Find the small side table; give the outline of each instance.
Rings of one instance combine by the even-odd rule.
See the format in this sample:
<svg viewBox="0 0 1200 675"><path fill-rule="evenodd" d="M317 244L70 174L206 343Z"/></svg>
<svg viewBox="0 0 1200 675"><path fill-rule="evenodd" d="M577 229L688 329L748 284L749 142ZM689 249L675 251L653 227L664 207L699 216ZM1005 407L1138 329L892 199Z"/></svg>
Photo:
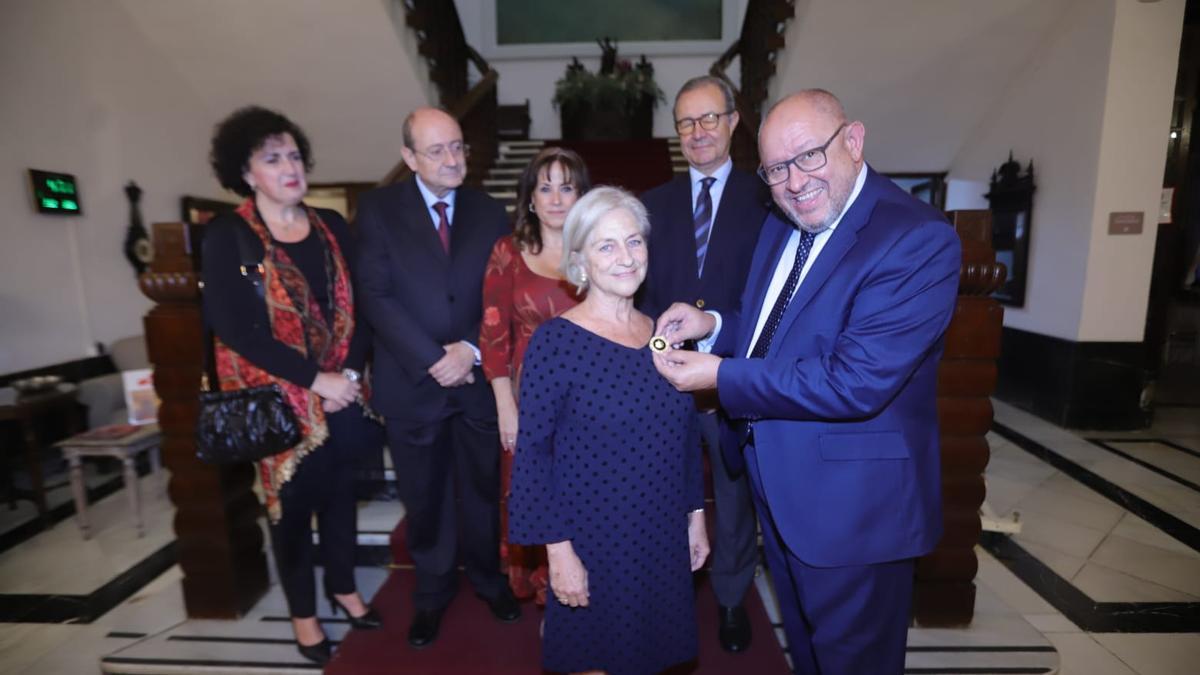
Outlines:
<svg viewBox="0 0 1200 675"><path fill-rule="evenodd" d="M148 424L123 435L116 435L125 425L103 427L71 437L57 444L69 464L70 482L76 508L78 524L85 539L91 538L90 526L87 516L87 494L83 479L81 458L102 456L120 459L123 465L124 482L129 496L129 502L135 518L139 538L144 535L144 523L141 510L139 485L135 463L138 453L150 451L151 473L157 472L161 467L159 448L162 433L156 424Z"/></svg>
<svg viewBox="0 0 1200 675"><path fill-rule="evenodd" d="M75 385L64 383L52 389L23 394L10 387L0 388L0 422L12 421L19 424L22 438L22 450L31 485L31 491L18 491L12 484L10 471L9 495L10 509L15 508L15 497L27 495L33 502L43 522L48 514L39 453L42 447L35 422L36 418L51 413L67 413L70 426L68 431L75 432L82 427L77 402L77 389Z"/></svg>

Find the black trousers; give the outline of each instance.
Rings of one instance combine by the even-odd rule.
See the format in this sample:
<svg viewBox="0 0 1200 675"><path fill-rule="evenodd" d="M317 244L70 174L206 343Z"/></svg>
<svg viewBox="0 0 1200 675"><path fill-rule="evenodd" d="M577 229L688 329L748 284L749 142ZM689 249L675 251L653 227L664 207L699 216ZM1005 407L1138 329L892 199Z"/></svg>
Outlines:
<svg viewBox="0 0 1200 675"><path fill-rule="evenodd" d="M327 416L330 437L322 446L311 452L300 462L296 472L280 491L282 512L280 521L271 525L270 536L279 578L292 617L307 618L316 615L312 514L316 513L324 575L324 588L327 593L346 594L355 592L354 562L357 528L354 482L360 444L368 421L362 416L362 408L355 404Z"/></svg>
<svg viewBox="0 0 1200 675"><path fill-rule="evenodd" d="M413 596L414 607L419 610L437 610L447 606L457 591L456 569L460 544L467 575L477 593L492 600L507 590L507 580L500 572L499 548L499 443L495 419L475 420L460 411L436 422L424 424L393 418L387 420L388 439L400 498L405 507L406 543L416 567L416 584Z"/></svg>
<svg viewBox="0 0 1200 675"><path fill-rule="evenodd" d="M709 533L712 551L710 579L719 604L731 608L741 603L754 578L758 560L757 541L757 524L749 480L745 473L733 478L726 469L720 448L717 415L701 413L699 417L701 433L708 451L713 486L715 507L714 531Z"/></svg>

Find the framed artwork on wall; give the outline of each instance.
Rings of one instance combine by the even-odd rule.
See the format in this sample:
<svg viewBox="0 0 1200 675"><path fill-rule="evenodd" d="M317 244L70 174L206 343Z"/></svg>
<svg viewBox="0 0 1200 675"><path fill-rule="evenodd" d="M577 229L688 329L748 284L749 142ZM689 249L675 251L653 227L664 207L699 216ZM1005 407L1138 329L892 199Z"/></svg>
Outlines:
<svg viewBox="0 0 1200 675"><path fill-rule="evenodd" d="M1001 165L992 175L989 192L985 195L991 206L993 231L992 244L995 250L997 262L1005 264L1008 270L1008 278L1002 287L992 295L1003 304L1016 307L1024 307L1025 301L1031 229L1032 201L1035 189L1032 159L1024 171L1011 154L1008 161Z"/></svg>

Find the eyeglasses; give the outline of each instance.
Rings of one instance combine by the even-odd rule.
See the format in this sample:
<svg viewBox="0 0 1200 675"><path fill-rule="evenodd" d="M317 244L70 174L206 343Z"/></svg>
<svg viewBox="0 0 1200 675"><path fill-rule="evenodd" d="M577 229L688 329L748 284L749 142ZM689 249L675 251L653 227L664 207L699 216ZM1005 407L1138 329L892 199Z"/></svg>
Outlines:
<svg viewBox="0 0 1200 675"><path fill-rule="evenodd" d="M461 141L456 141L445 145L442 144L436 145L424 151L412 149L414 153L421 155L436 163L442 163L450 155L459 158L465 158L469 153L469 148Z"/></svg>
<svg viewBox="0 0 1200 675"><path fill-rule="evenodd" d="M790 168L794 166L807 173L819 170L825 166L828 160L826 150L833 141L848 124L843 122L824 145L803 152L787 161L778 163L767 167L760 166L757 171L760 178L769 186L774 186L787 181L790 175Z"/></svg>
<svg viewBox="0 0 1200 675"><path fill-rule="evenodd" d="M675 121L675 129L679 135L687 135L693 132L697 123L705 130L712 130L717 128L721 116L733 114L733 110L719 113L713 112L707 113L696 118L683 118Z"/></svg>

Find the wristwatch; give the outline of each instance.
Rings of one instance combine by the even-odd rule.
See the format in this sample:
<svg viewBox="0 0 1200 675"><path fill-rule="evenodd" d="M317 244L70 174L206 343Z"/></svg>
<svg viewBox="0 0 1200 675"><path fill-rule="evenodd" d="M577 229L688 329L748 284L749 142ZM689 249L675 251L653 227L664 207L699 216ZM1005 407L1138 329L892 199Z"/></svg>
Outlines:
<svg viewBox="0 0 1200 675"><path fill-rule="evenodd" d="M349 381L353 383L357 383L361 381L362 377L360 373L354 369L348 368L344 368L342 373Z"/></svg>

